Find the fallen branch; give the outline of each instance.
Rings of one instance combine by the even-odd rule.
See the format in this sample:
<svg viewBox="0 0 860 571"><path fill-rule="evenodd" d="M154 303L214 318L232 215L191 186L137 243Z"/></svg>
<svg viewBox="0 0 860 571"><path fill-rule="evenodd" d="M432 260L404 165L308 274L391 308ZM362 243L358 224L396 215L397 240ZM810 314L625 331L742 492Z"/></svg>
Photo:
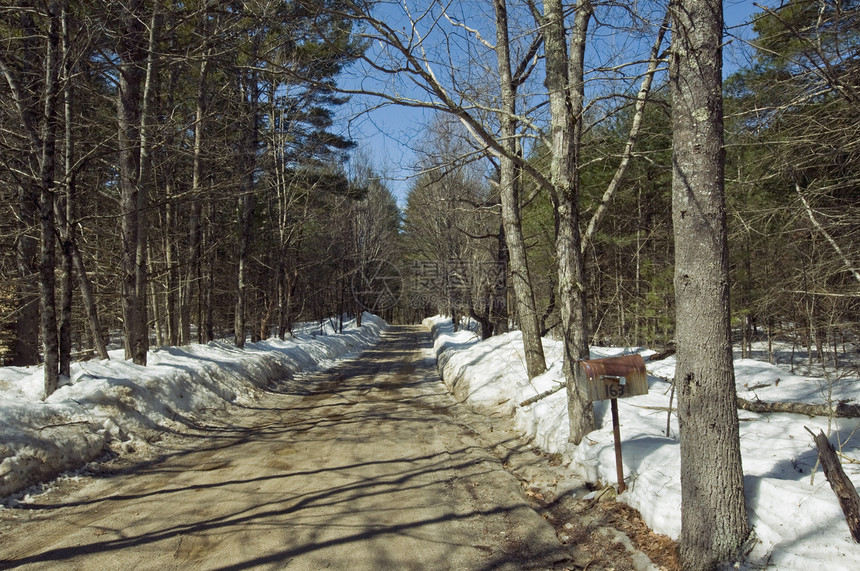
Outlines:
<svg viewBox="0 0 860 571"><path fill-rule="evenodd" d="M838 499L846 519L852 539L857 543L860 543L860 496L852 483L845 473L838 459L834 447L821 430L817 436L809 428L804 427L811 435L818 449L819 456L825 476Z"/></svg>
<svg viewBox="0 0 860 571"><path fill-rule="evenodd" d="M653 354L646 359L647 362L649 362L666 359L676 353L676 348L670 347L661 352Z"/></svg>
<svg viewBox="0 0 860 571"><path fill-rule="evenodd" d="M812 417L821 416L829 416L845 418L860 418L860 405L849 404L845 401L840 401L834 406L826 404L812 404L793 402L774 402L752 401L737 397L737 407L743 410L759 413L772 413L776 412L802 414Z"/></svg>
<svg viewBox="0 0 860 571"><path fill-rule="evenodd" d="M677 410L676 408L668 406L655 406L639 405L631 404L629 405L638 408L648 410L652 410L666 412L676 412Z"/></svg>
<svg viewBox="0 0 860 571"><path fill-rule="evenodd" d="M87 420L81 421L72 421L46 425L42 426L36 427L36 430L44 430L52 428L63 427L77 425L84 425L91 424L91 421Z"/></svg>
<svg viewBox="0 0 860 571"><path fill-rule="evenodd" d="M566 385L565 383L561 383L551 389L523 401L518 405L521 407L527 406L534 403L555 393L563 389Z"/></svg>

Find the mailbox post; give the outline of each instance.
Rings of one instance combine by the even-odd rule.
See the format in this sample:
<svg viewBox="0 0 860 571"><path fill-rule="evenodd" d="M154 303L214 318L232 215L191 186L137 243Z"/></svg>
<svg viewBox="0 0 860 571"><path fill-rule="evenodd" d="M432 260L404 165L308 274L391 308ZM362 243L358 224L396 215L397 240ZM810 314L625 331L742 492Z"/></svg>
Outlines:
<svg viewBox="0 0 860 571"><path fill-rule="evenodd" d="M648 386L644 360L641 355L635 354L609 358L579 361L577 369L578 382L587 383L590 401L610 400L617 471L618 486L618 494L622 493L627 489L624 481L617 399L646 394L648 393Z"/></svg>

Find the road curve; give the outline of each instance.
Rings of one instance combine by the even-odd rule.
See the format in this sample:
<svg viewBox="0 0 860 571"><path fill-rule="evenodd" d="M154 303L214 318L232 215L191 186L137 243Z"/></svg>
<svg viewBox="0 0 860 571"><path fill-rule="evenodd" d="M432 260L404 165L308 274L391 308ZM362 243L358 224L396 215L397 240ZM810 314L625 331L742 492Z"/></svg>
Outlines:
<svg viewBox="0 0 860 571"><path fill-rule="evenodd" d="M100 473L66 484L19 508L0 511L0 568L48 569L62 563L63 569L373 569L561 569L573 567L573 556L557 538L554 528L528 505L518 478L507 472L492 448L519 446L501 429L492 443L472 429L473 416L447 394L437 374L428 332L419 326L390 327L377 346L329 371L278 383L253 407L238 407L233 415L180 440L156 462L143 462L117 473Z"/></svg>

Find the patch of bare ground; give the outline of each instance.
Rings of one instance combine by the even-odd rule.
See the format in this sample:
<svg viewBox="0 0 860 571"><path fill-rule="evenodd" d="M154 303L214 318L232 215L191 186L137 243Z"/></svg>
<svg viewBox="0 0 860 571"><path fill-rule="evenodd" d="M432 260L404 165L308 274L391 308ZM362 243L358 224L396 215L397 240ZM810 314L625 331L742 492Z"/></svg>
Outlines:
<svg viewBox="0 0 860 571"><path fill-rule="evenodd" d="M549 455L532 448L531 452L536 456L542 469L538 472L536 464L529 464L530 468L524 471L519 461L505 465L513 473L519 476L525 494L534 508L554 527L559 538L563 543L574 547L577 553L575 569L586 569L590 571L638 571L658 569L665 571L681 571L677 542L667 536L656 533L648 527L637 510L624 503L616 501L614 489L610 487L599 490L594 499L581 499L583 489L571 489L566 475L569 471L558 455Z"/></svg>
<svg viewBox="0 0 860 571"><path fill-rule="evenodd" d="M655 565L666 571L682 571L678 552L678 543L667 536L656 533L647 526L637 510L626 504L616 501L598 502L591 507L587 506L588 502L579 502L586 504L586 510L590 510L600 521L625 533L630 539L635 547L645 553Z"/></svg>

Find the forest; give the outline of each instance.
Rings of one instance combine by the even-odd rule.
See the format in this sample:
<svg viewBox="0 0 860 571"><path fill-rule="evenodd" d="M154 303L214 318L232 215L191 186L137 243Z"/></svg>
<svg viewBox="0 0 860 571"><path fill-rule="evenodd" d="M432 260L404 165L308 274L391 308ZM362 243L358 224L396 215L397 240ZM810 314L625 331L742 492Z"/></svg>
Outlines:
<svg viewBox="0 0 860 571"><path fill-rule="evenodd" d="M111 332L122 330L128 356L142 362L148 345L183 344L228 335L242 340L287 334L295 320L356 313L364 305L394 320L413 321L438 312L477 318L486 336L520 325L501 206L502 165L486 140L507 141L489 110L498 96L478 84L497 74L472 29L450 15L449 40L424 58L441 61L441 51L470 59L468 69L447 72L458 103L361 91L352 97L378 95L391 104L424 105L438 112L416 145L419 162L402 215L368 153L344 135L336 111L351 95L336 83L345 67L365 74L368 61L395 79L395 74L369 44L394 29L380 19L349 18L370 8L354 2L69 2L35 2L3 8L2 117L3 362L30 365L43 359L40 319L54 322L60 375L70 359L104 354ZM748 62L725 80L726 194L729 235L733 332L743 352L753 339L791 339L806 359L836 359L858 329L858 175L857 6L855 2L795 1L755 14ZM660 5L643 5L644 14L609 3L595 3L595 25L583 35L584 44L622 33L639 45L654 42L652 53L597 53L587 63L578 147L579 198L589 343L667 347L674 339L673 249L671 211L671 104L665 67L666 22L659 20ZM511 100L528 117L508 127L519 142L515 195L540 335L560 335L557 266L558 203L546 186L552 155L546 135L546 89L540 89L541 41L522 14L510 10L521 92ZM354 294L363 263L373 260L391 261L403 279L397 298L382 309ZM447 8L480 19L483 2ZM463 113L483 127L478 139ZM54 300L40 309L40 287Z"/></svg>
<svg viewBox="0 0 860 571"><path fill-rule="evenodd" d="M610 0L479 0L407 2L375 0L11 0L0 5L0 253L0 358L5 366L44 365L46 396L68 377L72 360L106 358L109 345L123 346L126 359L145 366L149 348L231 338L236 346L273 336L286 337L298 321L339 322L368 310L393 323L414 323L435 313L475 320L483 336L521 329L529 378L546 370L541 338L563 340L572 442L593 429L593 413L574 383L574 367L592 345L679 349L679 399L711 408L737 431L730 356L732 345L745 357L754 341L792 343L792 357L839 368L855 353L860 329L860 3L855 0L781 0L758 5L742 23L728 27L724 12L750 3L680 0L629 3ZM377 158L352 135L352 124L407 107L431 117L404 146L417 158L400 208ZM690 393L701 376L717 379L709 390Z"/></svg>
<svg viewBox="0 0 860 571"><path fill-rule="evenodd" d="M46 375L67 374L69 358L104 357L110 340L123 342L127 357L144 365L148 346L205 342L230 334L237 342L288 333L296 316L334 315L353 310L343 285L359 252L359 227L371 207L396 234L396 203L356 165L349 173L344 163L354 144L334 128L333 111L346 100L333 89L336 75L364 49L346 17L333 12L338 2L37 2L0 7L3 44L0 56L2 111L2 183L3 361L19 366L46 361Z"/></svg>
<svg viewBox="0 0 860 571"><path fill-rule="evenodd" d="M748 64L725 80L725 188L730 255L732 327L738 349L745 354L752 340L794 340L799 359L836 361L858 332L858 256L857 87L858 62L857 7L855 3L791 2L778 11L758 13L753 20L756 37ZM579 206L583 234L590 343L597 345L666 347L674 341L674 246L672 238L671 153L672 131L668 85L658 74L642 110L634 106L636 90L596 97L586 105L580 160L581 191ZM424 149L424 175L414 183L404 213L404 247L408 258L453 264L478 260L473 268L505 259L503 232L498 215L499 201L494 181L481 166L460 164L475 153L456 121L440 121L430 130ZM542 335L551 334L558 329L554 248L557 221L551 196L525 176L521 193L522 218ZM488 294L496 279L492 273L465 276L469 286L453 272L447 273L455 283L435 289L426 308L420 291L412 300L418 315L436 312L474 316L488 333L506 326L509 311L504 299ZM537 143L529 159L545 171L550 152ZM428 208L437 215L427 220Z"/></svg>

